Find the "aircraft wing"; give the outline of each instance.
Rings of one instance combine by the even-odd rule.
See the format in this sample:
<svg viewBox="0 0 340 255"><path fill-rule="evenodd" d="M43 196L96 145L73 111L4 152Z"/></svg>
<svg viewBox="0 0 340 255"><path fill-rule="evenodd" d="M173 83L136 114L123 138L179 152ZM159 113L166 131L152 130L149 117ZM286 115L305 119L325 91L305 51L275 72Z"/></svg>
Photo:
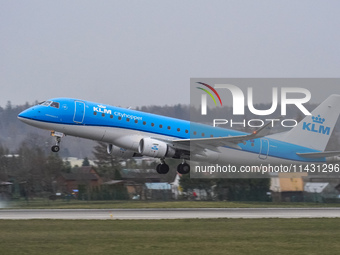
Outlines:
<svg viewBox="0 0 340 255"><path fill-rule="evenodd" d="M260 138L268 135L271 128L271 121L265 125L259 129L250 134L237 136L217 137L202 138L188 139L164 140L166 142L170 144L175 148L190 151L194 151L199 152L197 151L208 149L219 153L218 147L225 146L240 149L242 148L238 144L248 140ZM160 140L162 139L157 138L156 139Z"/></svg>
<svg viewBox="0 0 340 255"><path fill-rule="evenodd" d="M323 152L319 152L305 153L295 153L299 156L306 158L320 158L327 157L340 156L340 151L327 151Z"/></svg>
<svg viewBox="0 0 340 255"><path fill-rule="evenodd" d="M173 140L172 142L176 148L176 145L182 146L186 146L190 147L190 145L193 146L197 146L205 148L211 146L218 147L222 146L226 146L235 147L237 144L247 140L258 138L263 136L256 136L258 135L251 133L253 134L237 136L219 137L202 138L190 139L183 139Z"/></svg>

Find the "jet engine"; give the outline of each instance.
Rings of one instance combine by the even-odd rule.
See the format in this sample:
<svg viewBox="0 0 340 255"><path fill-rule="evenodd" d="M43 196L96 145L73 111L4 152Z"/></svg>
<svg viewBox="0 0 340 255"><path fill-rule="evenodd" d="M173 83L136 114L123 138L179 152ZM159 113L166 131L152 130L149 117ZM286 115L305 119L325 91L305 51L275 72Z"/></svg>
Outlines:
<svg viewBox="0 0 340 255"><path fill-rule="evenodd" d="M107 153L122 158L126 159L129 158L136 156L137 152L136 154L134 151L124 149L111 144L108 144L107 149Z"/></svg>
<svg viewBox="0 0 340 255"><path fill-rule="evenodd" d="M139 153L145 156L153 157L158 158L173 157L175 154L175 149L167 144L167 143L148 137L140 140L138 150Z"/></svg>

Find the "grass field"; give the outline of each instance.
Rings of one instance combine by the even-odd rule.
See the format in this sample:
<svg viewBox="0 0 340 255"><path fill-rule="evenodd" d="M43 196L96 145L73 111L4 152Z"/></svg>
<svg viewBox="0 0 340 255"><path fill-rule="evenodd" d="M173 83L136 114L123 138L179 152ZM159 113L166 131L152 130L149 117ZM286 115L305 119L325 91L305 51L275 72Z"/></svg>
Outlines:
<svg viewBox="0 0 340 255"><path fill-rule="evenodd" d="M334 203L330 204L322 203L289 203L285 202L281 203L265 202L242 202L208 201L159 201L161 202L153 201L89 201L72 200L68 202L60 200L55 201L51 201L39 199L35 199L28 202L23 200L19 201L13 201L6 203L0 203L0 208L27 209L41 209L45 208L52 209L118 209L145 208L260 208L305 207L339 207L340 203Z"/></svg>
<svg viewBox="0 0 340 255"><path fill-rule="evenodd" d="M339 254L340 246L340 219L213 219L205 220L194 219L190 220L115 220L97 221L75 220L0 220L0 254L6 254L142 254L262 254Z"/></svg>

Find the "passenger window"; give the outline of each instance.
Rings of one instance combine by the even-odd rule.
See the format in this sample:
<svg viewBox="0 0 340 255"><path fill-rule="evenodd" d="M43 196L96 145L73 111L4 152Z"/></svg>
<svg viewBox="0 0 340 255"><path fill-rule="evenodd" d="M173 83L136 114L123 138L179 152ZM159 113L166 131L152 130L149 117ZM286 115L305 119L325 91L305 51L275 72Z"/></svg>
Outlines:
<svg viewBox="0 0 340 255"><path fill-rule="evenodd" d="M159 126L161 129L163 127L161 123Z"/></svg>
<svg viewBox="0 0 340 255"><path fill-rule="evenodd" d="M172 128L169 126L166 128L169 130Z"/></svg>
<svg viewBox="0 0 340 255"><path fill-rule="evenodd" d="M185 133L188 133L188 130L185 130Z"/></svg>
<svg viewBox="0 0 340 255"><path fill-rule="evenodd" d="M154 125L154 123L151 123L152 128Z"/></svg>
<svg viewBox="0 0 340 255"><path fill-rule="evenodd" d="M178 133L180 130L180 128L177 128Z"/></svg>
<svg viewBox="0 0 340 255"><path fill-rule="evenodd" d="M128 118L126 118L126 121L129 122L131 120Z"/></svg>
<svg viewBox="0 0 340 255"><path fill-rule="evenodd" d="M143 121L143 125L146 125L146 123L147 122Z"/></svg>
<svg viewBox="0 0 340 255"><path fill-rule="evenodd" d="M119 115L118 120L121 120L123 118L120 116Z"/></svg>
<svg viewBox="0 0 340 255"><path fill-rule="evenodd" d="M102 113L102 117L105 117L105 113Z"/></svg>
<svg viewBox="0 0 340 255"><path fill-rule="evenodd" d="M113 117L113 115L110 115L111 120Z"/></svg>
<svg viewBox="0 0 340 255"><path fill-rule="evenodd" d="M93 112L94 115L97 115L97 112Z"/></svg>
<svg viewBox="0 0 340 255"><path fill-rule="evenodd" d="M133 122L138 123L138 120L137 119Z"/></svg>

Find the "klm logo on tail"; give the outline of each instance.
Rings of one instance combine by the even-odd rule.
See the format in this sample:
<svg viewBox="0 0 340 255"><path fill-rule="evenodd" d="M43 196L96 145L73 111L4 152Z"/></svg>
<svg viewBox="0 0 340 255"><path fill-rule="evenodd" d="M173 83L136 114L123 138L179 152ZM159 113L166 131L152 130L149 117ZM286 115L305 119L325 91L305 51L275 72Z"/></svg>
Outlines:
<svg viewBox="0 0 340 255"><path fill-rule="evenodd" d="M305 130L317 133L328 135L330 134L330 127L325 127L327 126L321 125L324 123L325 119L326 118L321 118L319 114L317 117L314 117L313 115L312 119L313 123L311 123L303 122L303 126L302 129Z"/></svg>

